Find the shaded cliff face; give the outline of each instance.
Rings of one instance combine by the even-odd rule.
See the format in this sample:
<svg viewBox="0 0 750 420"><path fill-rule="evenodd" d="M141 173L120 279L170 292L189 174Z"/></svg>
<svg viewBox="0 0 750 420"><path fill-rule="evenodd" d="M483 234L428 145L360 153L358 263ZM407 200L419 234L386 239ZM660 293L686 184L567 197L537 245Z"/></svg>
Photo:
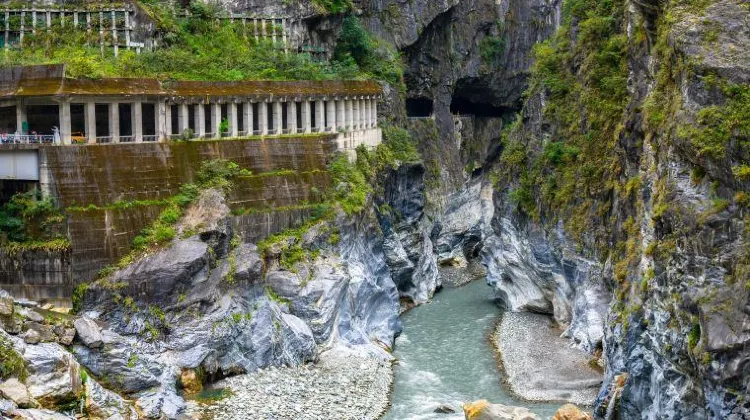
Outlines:
<svg viewBox="0 0 750 420"><path fill-rule="evenodd" d="M734 1L707 2L698 6L680 2L591 4L572 1L564 3L561 32L551 41L539 47L530 93L519 119L504 139L502 156L493 171L500 180L495 186L495 217L484 249L490 283L496 287L500 300L509 307L551 313L559 321L571 323L568 332L586 351L603 347L607 379L597 402L597 415L618 414L622 418L743 418L748 416L748 345L750 338L747 196L748 128L745 122L748 99L748 8Z"/></svg>

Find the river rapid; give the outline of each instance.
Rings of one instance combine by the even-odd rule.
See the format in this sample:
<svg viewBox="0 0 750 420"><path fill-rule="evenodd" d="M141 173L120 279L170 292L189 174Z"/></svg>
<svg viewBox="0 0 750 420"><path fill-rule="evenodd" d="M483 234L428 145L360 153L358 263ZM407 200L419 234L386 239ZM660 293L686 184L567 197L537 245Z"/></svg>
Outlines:
<svg viewBox="0 0 750 420"><path fill-rule="evenodd" d="M383 419L392 420L457 420L465 419L461 407L464 402L485 399L495 403L528 407L541 418L550 418L561 404L537 404L521 401L511 396L503 385L503 376L498 367L498 361L488 338L502 313L493 300L493 290L482 280L476 280L462 287L447 287L435 296L432 302L413 309L402 316L404 329L402 335L397 338L394 355L399 360L395 370L395 383L392 395L392 407ZM448 406L457 412L453 414L434 413L435 409L442 405Z"/></svg>

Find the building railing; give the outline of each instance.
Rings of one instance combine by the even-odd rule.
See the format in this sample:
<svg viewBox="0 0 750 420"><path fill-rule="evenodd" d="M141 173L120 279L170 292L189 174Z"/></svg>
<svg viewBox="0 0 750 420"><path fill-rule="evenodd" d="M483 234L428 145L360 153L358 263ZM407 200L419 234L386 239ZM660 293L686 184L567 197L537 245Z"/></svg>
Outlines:
<svg viewBox="0 0 750 420"><path fill-rule="evenodd" d="M143 135L143 142L158 142L159 140L159 136L157 135Z"/></svg>
<svg viewBox="0 0 750 420"><path fill-rule="evenodd" d="M28 135L12 134L0 134L0 144L51 144L55 143L55 135L46 135L32 134Z"/></svg>
<svg viewBox="0 0 750 420"><path fill-rule="evenodd" d="M108 144L113 143L113 137L111 136L97 136L96 139L96 144Z"/></svg>
<svg viewBox="0 0 750 420"><path fill-rule="evenodd" d="M131 136L120 136L119 139L119 143L131 143L135 142L135 136Z"/></svg>

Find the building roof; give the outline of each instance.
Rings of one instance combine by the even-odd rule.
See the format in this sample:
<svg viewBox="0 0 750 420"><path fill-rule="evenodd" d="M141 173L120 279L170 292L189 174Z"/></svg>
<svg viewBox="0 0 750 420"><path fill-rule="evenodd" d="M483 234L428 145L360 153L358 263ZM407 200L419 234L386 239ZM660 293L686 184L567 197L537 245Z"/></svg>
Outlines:
<svg viewBox="0 0 750 420"><path fill-rule="evenodd" d="M44 66L16 67L0 69L0 99L8 99L14 97L67 96L161 96L184 97L219 96L290 96L294 95L311 96L358 96L381 95L382 87L374 81L242 81L236 82L162 81L154 79L125 78L75 79L64 77L64 66L60 65Z"/></svg>

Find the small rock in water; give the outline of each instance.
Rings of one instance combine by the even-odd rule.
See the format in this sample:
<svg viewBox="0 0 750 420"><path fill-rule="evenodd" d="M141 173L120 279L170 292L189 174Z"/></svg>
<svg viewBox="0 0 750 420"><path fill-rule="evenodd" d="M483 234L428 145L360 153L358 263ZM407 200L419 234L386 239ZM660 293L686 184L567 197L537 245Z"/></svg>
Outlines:
<svg viewBox="0 0 750 420"><path fill-rule="evenodd" d="M455 410L449 406L445 405L441 405L435 409L434 412L435 413L448 414L455 413Z"/></svg>

